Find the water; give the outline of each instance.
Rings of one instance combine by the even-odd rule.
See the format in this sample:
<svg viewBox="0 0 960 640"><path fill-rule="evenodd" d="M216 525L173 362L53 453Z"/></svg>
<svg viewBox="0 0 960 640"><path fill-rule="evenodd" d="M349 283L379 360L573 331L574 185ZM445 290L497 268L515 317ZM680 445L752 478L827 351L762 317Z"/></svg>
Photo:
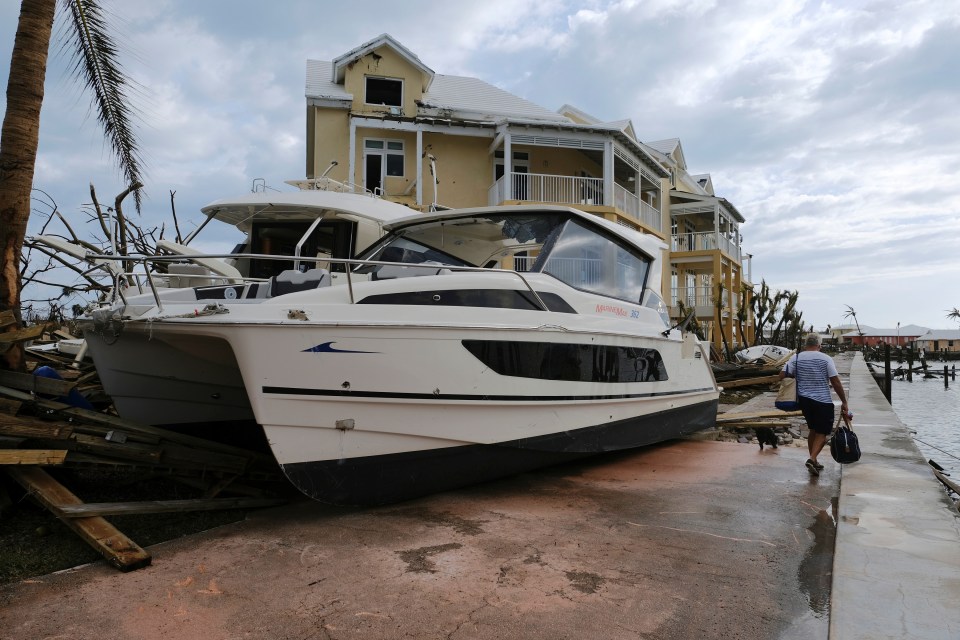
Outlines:
<svg viewBox="0 0 960 640"><path fill-rule="evenodd" d="M945 390L942 376L925 380L921 374L915 374L913 382L902 380L892 380L892 405L900 420L915 433L914 438L919 449L926 459L932 459L955 476L960 476L960 380L949 380L949 388ZM939 370L942 373L942 364Z"/></svg>

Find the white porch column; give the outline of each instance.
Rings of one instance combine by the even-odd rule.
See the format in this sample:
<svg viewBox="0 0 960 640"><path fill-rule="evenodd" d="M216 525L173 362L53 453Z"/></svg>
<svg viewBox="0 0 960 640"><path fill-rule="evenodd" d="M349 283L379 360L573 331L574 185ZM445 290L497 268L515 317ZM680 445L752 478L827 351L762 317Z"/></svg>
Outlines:
<svg viewBox="0 0 960 640"><path fill-rule="evenodd" d="M612 140L607 140L604 145L603 168L603 204L606 206L613 206L614 202L614 144Z"/></svg>
<svg viewBox="0 0 960 640"><path fill-rule="evenodd" d="M416 164L417 168L416 179L416 204L421 207L423 203L422 193L423 175L423 145L422 130L417 129L416 134Z"/></svg>
<svg viewBox="0 0 960 640"><path fill-rule="evenodd" d="M512 161L512 138L510 132L506 131L504 137L504 188L504 200L513 200L512 177L513 168Z"/></svg>
<svg viewBox="0 0 960 640"><path fill-rule="evenodd" d="M349 129L349 142L348 165L348 182L355 184L362 184L362 180L357 180L355 170L356 162L355 158L356 154L356 123L351 119Z"/></svg>
<svg viewBox="0 0 960 640"><path fill-rule="evenodd" d="M722 246L720 242L720 209L719 204L714 204L714 222L715 244L715 249L720 249Z"/></svg>

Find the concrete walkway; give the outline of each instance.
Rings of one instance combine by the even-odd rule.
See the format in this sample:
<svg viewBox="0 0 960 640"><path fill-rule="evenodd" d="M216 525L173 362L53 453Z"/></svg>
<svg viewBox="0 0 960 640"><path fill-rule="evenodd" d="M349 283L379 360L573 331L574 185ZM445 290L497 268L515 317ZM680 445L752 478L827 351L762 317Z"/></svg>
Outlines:
<svg viewBox="0 0 960 640"><path fill-rule="evenodd" d="M837 539L834 560L830 623L830 640L925 639L960 639L960 518L910 436L907 428L900 422L858 353L850 366L849 389L855 429L864 452L860 462L842 468Z"/></svg>

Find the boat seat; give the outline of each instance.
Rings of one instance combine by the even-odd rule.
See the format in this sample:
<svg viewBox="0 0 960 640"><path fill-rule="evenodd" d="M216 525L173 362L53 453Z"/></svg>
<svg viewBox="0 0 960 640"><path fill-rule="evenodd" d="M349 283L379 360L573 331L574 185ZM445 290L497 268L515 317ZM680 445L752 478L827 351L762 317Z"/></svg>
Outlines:
<svg viewBox="0 0 960 640"><path fill-rule="evenodd" d="M304 272L297 270L285 270L270 279L270 298L290 293L330 286L330 275L328 269L311 269Z"/></svg>
<svg viewBox="0 0 960 640"><path fill-rule="evenodd" d="M167 286L174 288L181 287L186 287L207 286L224 282L223 278L214 279L211 272L201 265L195 264L172 263L168 265L168 282Z"/></svg>

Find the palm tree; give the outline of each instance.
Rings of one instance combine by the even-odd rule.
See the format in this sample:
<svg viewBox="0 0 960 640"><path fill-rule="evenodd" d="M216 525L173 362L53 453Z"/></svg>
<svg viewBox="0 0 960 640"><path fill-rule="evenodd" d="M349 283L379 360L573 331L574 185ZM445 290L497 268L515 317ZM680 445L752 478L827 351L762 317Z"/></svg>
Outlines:
<svg viewBox="0 0 960 640"><path fill-rule="evenodd" d="M960 321L960 308L956 307L947 312L946 318L957 320Z"/></svg>
<svg viewBox="0 0 960 640"><path fill-rule="evenodd" d="M30 201L39 136L40 112L42 104L47 61L57 0L23 0L11 60L7 91L7 104L0 136L0 311L12 311L20 323L20 257L30 212ZM141 160L132 124L132 113L127 94L129 84L118 63L118 49L108 32L98 0L60 0L61 8L69 13L70 43L74 56L74 72L93 93L93 100L97 116L124 175L130 184L141 183ZM7 366L13 369L23 368L22 349L10 349L4 356ZM141 196L138 190L135 195L138 212L141 204Z"/></svg>

